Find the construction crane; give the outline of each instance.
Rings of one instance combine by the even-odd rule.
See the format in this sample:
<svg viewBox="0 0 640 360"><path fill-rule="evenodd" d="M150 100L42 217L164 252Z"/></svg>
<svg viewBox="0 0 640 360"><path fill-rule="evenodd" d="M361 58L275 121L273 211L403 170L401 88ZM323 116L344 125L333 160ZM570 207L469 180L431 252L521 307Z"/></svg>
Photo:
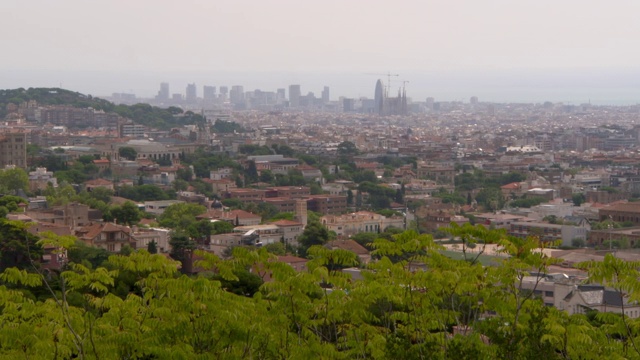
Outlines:
<svg viewBox="0 0 640 360"><path fill-rule="evenodd" d="M390 84L391 80L390 80L392 76L397 77L401 76L398 74L393 74L390 72L386 72L388 73L366 73L369 75L386 76L388 81L387 82L387 94L390 94Z"/></svg>

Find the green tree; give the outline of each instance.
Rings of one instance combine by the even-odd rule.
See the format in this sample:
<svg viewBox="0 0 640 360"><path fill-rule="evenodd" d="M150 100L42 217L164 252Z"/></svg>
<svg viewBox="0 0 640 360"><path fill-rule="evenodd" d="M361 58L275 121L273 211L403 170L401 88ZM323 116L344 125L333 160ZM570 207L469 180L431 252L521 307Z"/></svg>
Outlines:
<svg viewBox="0 0 640 360"><path fill-rule="evenodd" d="M353 142L348 141L344 141L339 144L337 148L337 152L339 156L348 156L357 155L359 152L356 146Z"/></svg>
<svg viewBox="0 0 640 360"><path fill-rule="evenodd" d="M37 243L39 239L28 231L29 224L19 221L12 221L4 218L0 218L0 271L10 267L16 267L20 269L31 268L40 261L43 251L42 247Z"/></svg>
<svg viewBox="0 0 640 360"><path fill-rule="evenodd" d="M111 208L111 214L117 222L122 224L126 224L130 226L136 224L140 221L142 217L142 213L139 209L137 205L132 202L128 201L120 206L115 206Z"/></svg>
<svg viewBox="0 0 640 360"><path fill-rule="evenodd" d="M258 174L255 162L253 161L249 161L247 165L247 167L244 174L245 176L244 178L248 185L255 182L258 181Z"/></svg>
<svg viewBox="0 0 640 360"><path fill-rule="evenodd" d="M130 147L122 147L118 149L118 153L120 157L128 160L132 161L136 160L137 156L137 152L134 148Z"/></svg>
<svg viewBox="0 0 640 360"><path fill-rule="evenodd" d="M572 199L574 206L579 206L586 201L586 198L584 194L580 193L576 194L574 194L572 195Z"/></svg>
<svg viewBox="0 0 640 360"><path fill-rule="evenodd" d="M299 238L298 241L300 245L302 254L305 254L308 249L312 246L317 245L323 245L330 240L330 234L327 228L318 221L309 221L303 232Z"/></svg>
<svg viewBox="0 0 640 360"><path fill-rule="evenodd" d="M86 245L84 242L77 240L75 244L67 249L67 255L69 261L77 264L81 264L89 269L93 269L97 268L105 262L111 254L108 251L104 249Z"/></svg>
<svg viewBox="0 0 640 360"><path fill-rule="evenodd" d="M18 205L21 204L27 204L28 202L27 200L21 197L17 196L7 195L5 195L0 197L0 206L2 206L6 208L8 212L15 212L22 208Z"/></svg>
<svg viewBox="0 0 640 360"><path fill-rule="evenodd" d="M192 172L191 168L187 167L185 168L181 168L177 170L176 175L178 179L188 182L192 180L193 176L193 172Z"/></svg>
<svg viewBox="0 0 640 360"><path fill-rule="evenodd" d="M157 243L153 240L147 244L147 251L151 254L157 254L158 252Z"/></svg>
<svg viewBox="0 0 640 360"><path fill-rule="evenodd" d="M286 248L284 244L280 242L274 242L276 243L271 243L264 246L265 249L270 253L277 255L285 255L286 253Z"/></svg>
<svg viewBox="0 0 640 360"><path fill-rule="evenodd" d="M274 179L272 172L269 170L262 170L260 174L259 180L262 182L267 183L271 183Z"/></svg>
<svg viewBox="0 0 640 360"><path fill-rule="evenodd" d="M187 271L190 265L191 257L192 252L196 249L196 242L191 239L186 233L179 230L175 231L172 231L170 235L170 239L169 243L171 248L170 256L174 259L182 263L182 270Z"/></svg>
<svg viewBox="0 0 640 360"><path fill-rule="evenodd" d="M189 203L176 203L178 204L173 204L167 207L158 219L161 226L167 227L173 229L177 228L186 229L192 224L196 222L195 217L206 212L206 207L197 204Z"/></svg>
<svg viewBox="0 0 640 360"><path fill-rule="evenodd" d="M9 192L14 193L20 190L29 191L29 180L28 175L25 170L16 167L12 169L0 169L0 192Z"/></svg>

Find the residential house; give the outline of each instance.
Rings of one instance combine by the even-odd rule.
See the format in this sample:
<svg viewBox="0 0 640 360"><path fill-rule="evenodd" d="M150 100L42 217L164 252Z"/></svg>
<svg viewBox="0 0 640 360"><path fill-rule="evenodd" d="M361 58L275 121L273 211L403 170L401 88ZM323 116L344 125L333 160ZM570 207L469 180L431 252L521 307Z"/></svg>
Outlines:
<svg viewBox="0 0 640 360"><path fill-rule="evenodd" d="M128 226L124 226L111 223L98 223L80 228L76 231L76 236L87 245L101 248L111 252L120 252L124 246L127 245L134 249L136 248L136 240L133 236L131 230Z"/></svg>
<svg viewBox="0 0 640 360"><path fill-rule="evenodd" d="M282 239L286 245L298 246L298 239L302 234L304 230L304 225L300 222L282 219L271 223L273 225L275 225L279 228L282 235Z"/></svg>
<svg viewBox="0 0 640 360"><path fill-rule="evenodd" d="M528 189L526 182L513 182L508 184L501 186L501 190L502 194L505 199L514 199L522 197Z"/></svg>
<svg viewBox="0 0 640 360"><path fill-rule="evenodd" d="M371 257L370 253L366 248L359 244L355 241L350 239L344 239L342 240L336 240L328 242L325 246L331 250L340 249L344 250L349 251L356 254L362 265L366 265L371 261Z"/></svg>
<svg viewBox="0 0 640 360"><path fill-rule="evenodd" d="M110 161L107 159L101 158L103 159L99 159L93 160L93 164L97 166L100 172L101 172L110 168Z"/></svg>
<svg viewBox="0 0 640 360"><path fill-rule="evenodd" d="M135 249L147 249L150 242L155 242L158 253L166 253L170 252L171 248L169 243L170 237L170 230L162 228L140 228L134 227L132 235L136 242Z"/></svg>
<svg viewBox="0 0 640 360"><path fill-rule="evenodd" d="M86 191L90 192L94 189L98 188L102 188L113 191L114 190L114 186L113 182L110 181L105 179L98 178L98 179L89 180L84 183Z"/></svg>

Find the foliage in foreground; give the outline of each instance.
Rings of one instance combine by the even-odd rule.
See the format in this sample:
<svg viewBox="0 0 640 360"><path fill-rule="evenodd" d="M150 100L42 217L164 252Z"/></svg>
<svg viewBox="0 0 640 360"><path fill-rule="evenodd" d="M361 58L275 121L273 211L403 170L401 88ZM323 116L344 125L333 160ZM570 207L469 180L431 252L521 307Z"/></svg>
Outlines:
<svg viewBox="0 0 640 360"><path fill-rule="evenodd" d="M497 267L484 267L475 261L452 260L441 255L431 237L409 231L373 241L374 256L380 259L363 272L364 280L355 281L337 269L357 264L353 253L316 246L311 247L306 271L298 272L263 249L235 248L233 260L222 260L208 253L201 253L197 266L210 272L202 276L190 277L177 273L177 262L140 250L128 256L114 255L94 271L81 264L72 264L58 276L32 273L14 268L6 269L0 276L0 359L28 358L49 359L199 359L222 358L306 359L310 358L339 359L529 359L533 358L566 359L638 358L636 344L640 325L639 321L608 314L600 314L592 318L582 315L572 315L547 307L530 292L521 292L518 284L529 271L543 271L552 261L534 250L541 245L536 239L516 239L479 227L453 229L467 241L481 244L485 239L502 244L510 257ZM639 293L637 286L631 286L635 269L610 259L606 263L585 265L594 278L625 291ZM256 285L257 277L267 281L255 293L228 288L247 277L248 268L253 275L249 282ZM454 326L470 327L467 335L452 335ZM48 245L59 240L50 236Z"/></svg>

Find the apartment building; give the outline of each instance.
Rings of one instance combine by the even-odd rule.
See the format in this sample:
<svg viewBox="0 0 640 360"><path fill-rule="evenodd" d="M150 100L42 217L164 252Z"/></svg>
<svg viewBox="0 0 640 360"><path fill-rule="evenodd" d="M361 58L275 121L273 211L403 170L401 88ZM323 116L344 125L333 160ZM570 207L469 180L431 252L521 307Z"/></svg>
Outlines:
<svg viewBox="0 0 640 360"><path fill-rule="evenodd" d="M8 166L16 166L20 168L27 168L27 157L26 155L27 139L26 133L22 131L9 129L4 131L0 130L0 170Z"/></svg>

